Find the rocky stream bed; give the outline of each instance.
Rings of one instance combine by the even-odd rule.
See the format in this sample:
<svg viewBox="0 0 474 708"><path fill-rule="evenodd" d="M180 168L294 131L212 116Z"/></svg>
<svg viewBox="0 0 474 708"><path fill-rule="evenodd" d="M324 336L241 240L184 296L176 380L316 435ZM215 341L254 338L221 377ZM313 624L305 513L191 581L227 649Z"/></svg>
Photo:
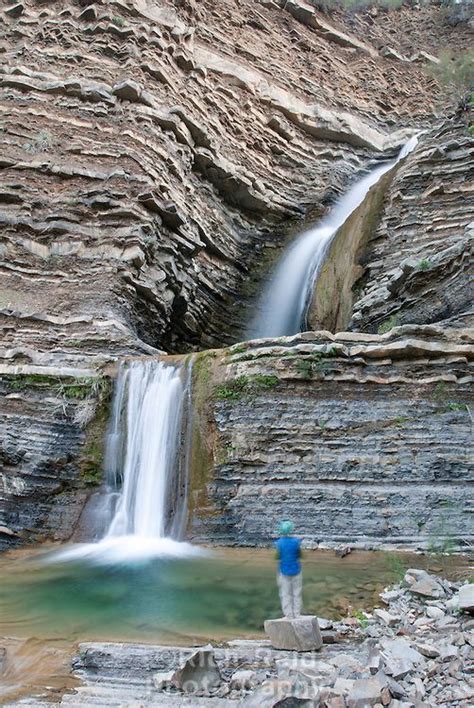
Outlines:
<svg viewBox="0 0 474 708"><path fill-rule="evenodd" d="M472 673L472 649L474 645L474 584L451 582L418 569L409 569L399 584L385 589L380 596L382 607L337 621L318 618L324 642L320 652L277 651L265 640L237 640L201 647L181 647L118 643L82 643L72 663L72 670L77 683L59 699L52 699L54 705L101 706L241 706L245 708L291 708L298 706L329 708L362 708L387 706L391 708L420 708L432 706L466 706L472 703L474 692ZM19 700L22 705L48 705L41 697Z"/></svg>

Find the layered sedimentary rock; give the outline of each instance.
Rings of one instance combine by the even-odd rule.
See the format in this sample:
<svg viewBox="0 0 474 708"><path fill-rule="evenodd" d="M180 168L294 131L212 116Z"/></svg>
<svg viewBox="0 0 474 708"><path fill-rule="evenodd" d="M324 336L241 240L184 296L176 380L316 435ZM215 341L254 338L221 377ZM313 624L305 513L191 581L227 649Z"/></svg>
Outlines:
<svg viewBox="0 0 474 708"><path fill-rule="evenodd" d="M91 489L100 484L102 477L103 442L108 414L109 385L92 370L31 368L18 366L15 373L2 371L0 378L0 394L2 401L0 413L0 549L25 541L39 541L45 539L65 540L71 536L78 522Z"/></svg>
<svg viewBox="0 0 474 708"><path fill-rule="evenodd" d="M320 213L368 158L392 151L403 138L403 129L421 125L434 115L433 81L423 62L404 60L426 40L426 50L449 40L451 30L436 7L382 14L369 20L335 16L329 19L312 9L302 18L296 3L252 2L149 2L137 1L45 3L29 0L3 9L1 92L2 142L0 205L2 276L0 301L3 355L37 365L70 363L162 349L173 350L231 342L241 325L248 281L268 246L279 244L310 207ZM397 52L387 55L382 37L393 39ZM456 28L457 47L467 44L467 34Z"/></svg>
<svg viewBox="0 0 474 708"><path fill-rule="evenodd" d="M474 140L469 136L465 120L452 120L420 140L420 145L395 175L389 188L377 228L373 232L362 261L365 270L363 278L355 286L357 292L350 327L362 331L373 331L388 324L438 323L448 327L474 326L474 288L472 277L474 230Z"/></svg>
<svg viewBox="0 0 474 708"><path fill-rule="evenodd" d="M340 229L331 244L317 282L308 318L313 329L327 328L333 331L348 328L359 331L385 331L398 324L418 323L437 323L450 327L473 326L474 287L470 273L473 258L474 226L474 142L468 133L466 120L461 117L448 120L436 129L420 136L417 149L374 186L364 201Z"/></svg>
<svg viewBox="0 0 474 708"><path fill-rule="evenodd" d="M195 365L195 422L192 499L194 503L189 532L195 540L229 544L267 544L280 518L293 518L299 533L309 545L343 543L372 547L384 544L428 546L438 537L459 545L473 541L469 521L469 503L472 480L471 366L474 353L472 331L406 326L385 335L310 333L279 340L260 340L219 353L201 354Z"/></svg>
<svg viewBox="0 0 474 708"><path fill-rule="evenodd" d="M320 216L357 172L394 153L412 131L433 122L438 89L427 67L455 33L457 50L469 44L465 29L447 25L439 8L430 7L372 14L324 16L303 2L170 2L125 1L48 3L27 0L1 8L6 31L1 36L0 345L2 404L0 523L5 544L21 538L70 537L92 484L98 484L101 453L98 438L104 430L104 418L96 419L98 392L90 383L105 361L125 355L180 351L235 342L258 277L305 218ZM460 373L466 364L443 351L443 334L433 333L442 353L411 358L364 363L363 354L341 354L330 360L355 377L329 378L315 347L318 339L282 343L283 358L273 346L256 389L244 381L216 396L204 384L198 368L208 357L196 360L196 409L191 532L196 538L231 543L263 543L268 534L260 512L269 505L269 524L298 499L308 541L345 537L354 525L360 538L411 540L416 530L402 507L408 503L420 508L419 528L427 538L449 515L450 535L459 537L467 420ZM425 140L396 176L369 250L351 327L371 331L383 323L441 320L457 327L467 323L461 226L467 223L467 208L459 202L468 178L468 146L458 127L449 126ZM217 378L254 375L249 359L235 351L218 367ZM419 243L423 267L401 266L402 242ZM453 251L424 255L439 221ZM446 411L434 396L436 377L446 378ZM433 384L396 379L412 366ZM391 381L357 380L362 366L378 377L388 374ZM453 183L440 196L431 176ZM387 512L370 515L368 509L387 498ZM341 506L333 524L326 511ZM388 469L407 486L392 483ZM420 507L431 510L426 523Z"/></svg>

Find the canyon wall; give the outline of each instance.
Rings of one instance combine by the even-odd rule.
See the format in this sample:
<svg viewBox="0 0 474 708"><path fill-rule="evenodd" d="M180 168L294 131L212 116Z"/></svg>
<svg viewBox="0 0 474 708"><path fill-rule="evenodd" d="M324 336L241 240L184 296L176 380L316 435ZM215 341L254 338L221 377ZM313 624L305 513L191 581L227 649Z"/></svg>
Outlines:
<svg viewBox="0 0 474 708"><path fill-rule="evenodd" d="M2 355L36 365L75 365L128 354L205 348L235 341L245 322L245 306L261 272L308 213L317 217L370 159L392 154L410 131L433 121L439 89L429 69L434 59L420 50L435 51L455 38L459 49L469 44L466 31L446 25L438 8L430 7L361 17L338 14L328 18L298 2L285 3L226 0L194 2L115 0L92 3L25 0L2 10L0 97L2 145L0 203L2 285L0 292Z"/></svg>
<svg viewBox="0 0 474 708"><path fill-rule="evenodd" d="M418 148L374 187L360 206L339 230L331 244L317 281L309 315L310 328L336 331L347 328L357 331L386 331L395 325L433 323L449 327L473 327L474 286L470 271L472 266L474 234L474 142L468 132L466 118L454 117L437 128L420 136Z"/></svg>
<svg viewBox="0 0 474 708"><path fill-rule="evenodd" d="M2 403L0 412L0 549L16 545L22 541L63 540L70 538L77 525L90 492L100 485L102 478L104 438L109 414L110 383L92 370L62 369L17 366L15 370L0 369L0 396Z"/></svg>
<svg viewBox="0 0 474 708"><path fill-rule="evenodd" d="M374 331L377 327L397 324L420 323L436 323L448 327L472 327L474 323L474 288L472 273L474 222L474 142L467 129L466 120L452 119L420 140L420 145L395 176L389 188L379 222L370 239L363 259L364 275L355 285L356 296L349 328L361 331Z"/></svg>
<svg viewBox="0 0 474 708"><path fill-rule="evenodd" d="M196 541L243 545L268 544L280 520L289 517L294 521L298 532L309 546L339 544L371 548L387 545L429 548L441 541L447 547L469 545L473 541L470 519L473 450L472 439L472 366L474 343L472 330L404 326L384 335L314 332L276 340L258 340L223 351L200 354L196 362L194 391L195 423L190 534Z"/></svg>
<svg viewBox="0 0 474 708"><path fill-rule="evenodd" d="M325 333L200 356L194 361L196 418L192 468L190 532L195 539L227 543L263 543L273 523L286 510L294 515L309 542L345 540L354 526L358 543L409 542L420 532L423 543L446 523L447 535L459 541L463 518L466 437L469 420L465 391L468 312L466 280L467 196L470 143L459 122L445 123L434 132L444 98L432 70L443 47L453 44L458 52L469 46L468 29L446 24L441 8L433 6L326 16L305 2L111 0L91 3L23 0L2 7L0 91L0 389L0 545L72 536L91 491L99 487L108 391L103 366L127 355L153 355L223 346L238 340L255 295L286 242L324 213L358 173L391 156L414 130L427 129L418 149L396 173L377 212L376 224L363 229L367 251L355 248L343 314L333 327L371 332L395 323L440 321L460 331L415 330L424 354L412 353L409 330L397 330L393 340L407 342L404 357L366 352L382 350L389 340ZM339 371L332 379L318 345L346 345L328 363ZM408 502L416 511L417 523L403 512ZM267 347L265 368L253 366Z"/></svg>

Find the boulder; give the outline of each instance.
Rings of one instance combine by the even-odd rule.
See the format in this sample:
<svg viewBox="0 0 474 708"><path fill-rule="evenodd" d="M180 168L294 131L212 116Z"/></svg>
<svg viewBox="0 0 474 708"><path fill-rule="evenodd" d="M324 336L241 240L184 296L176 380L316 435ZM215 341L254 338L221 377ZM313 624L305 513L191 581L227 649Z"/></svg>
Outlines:
<svg viewBox="0 0 474 708"><path fill-rule="evenodd" d="M397 625L400 621L400 617L391 614L385 610L381 609L375 609L373 615L379 620L386 625L391 627Z"/></svg>
<svg viewBox="0 0 474 708"><path fill-rule="evenodd" d="M405 583L409 586L409 590L414 594L429 598L436 598L445 597L445 590L439 583L436 577L432 576L423 570L417 569L408 569L404 577Z"/></svg>
<svg viewBox="0 0 474 708"><path fill-rule="evenodd" d="M434 619L440 619L445 616L445 614L442 609L439 608L435 606L434 606L426 608L426 612L427 616Z"/></svg>
<svg viewBox="0 0 474 708"><path fill-rule="evenodd" d="M385 671L396 680L404 677L425 661L424 657L405 640L401 638L397 639L381 642L383 649L381 654L385 667Z"/></svg>
<svg viewBox="0 0 474 708"><path fill-rule="evenodd" d="M344 695L345 696L349 694L353 689L355 681L351 679L347 679L339 677L336 680L332 689L332 692L338 696Z"/></svg>
<svg viewBox="0 0 474 708"><path fill-rule="evenodd" d="M336 653L330 660L333 665L340 669L347 668L351 670L356 672L364 670L358 658L346 653Z"/></svg>
<svg viewBox="0 0 474 708"><path fill-rule="evenodd" d="M221 681L221 676L214 657L214 653L212 647L208 645L194 652L177 671L174 678L174 684L186 692L193 691L206 691L218 685Z"/></svg>
<svg viewBox="0 0 474 708"><path fill-rule="evenodd" d="M321 633L322 639L324 644L333 644L337 643L341 641L341 635L331 630L322 630Z"/></svg>
<svg viewBox="0 0 474 708"><path fill-rule="evenodd" d="M467 612L474 613L474 584L470 583L462 586L459 591L458 597L459 605L459 610Z"/></svg>
<svg viewBox="0 0 474 708"><path fill-rule="evenodd" d="M443 643L440 647L440 657L443 662L451 661L452 660L458 658L459 652L458 647L452 644L448 643Z"/></svg>
<svg viewBox="0 0 474 708"><path fill-rule="evenodd" d="M431 658L435 658L440 655L440 651L434 646L430 644L424 643L415 643L416 650L426 657Z"/></svg>
<svg viewBox="0 0 474 708"><path fill-rule="evenodd" d="M320 630L328 630L332 629L334 624L332 620L324 618L318 617L317 618L317 619Z"/></svg>
<svg viewBox="0 0 474 708"><path fill-rule="evenodd" d="M193 652L177 669L164 672L158 672L153 677L153 683L158 690L163 690L172 686L186 693L207 693L221 682L221 676L214 657L214 653L212 647L208 645Z"/></svg>
<svg viewBox="0 0 474 708"><path fill-rule="evenodd" d="M269 620L265 621L264 626L265 632L270 640L272 646L277 649L300 651L306 651L319 650L323 644L318 622L317 617L308 615L303 615L296 618L285 618Z"/></svg>
<svg viewBox="0 0 474 708"><path fill-rule="evenodd" d="M152 678L155 688L160 691L165 690L173 685L173 681L175 674L174 669L169 671L157 672Z"/></svg>
<svg viewBox="0 0 474 708"><path fill-rule="evenodd" d="M234 672L231 677L230 682L230 688L233 690L247 690L253 688L258 682L258 678L256 672L252 670L248 669L241 669Z"/></svg>
<svg viewBox="0 0 474 708"><path fill-rule="evenodd" d="M382 671L370 678L355 680L346 700L347 708L365 708L379 704L383 704L386 699L388 680Z"/></svg>

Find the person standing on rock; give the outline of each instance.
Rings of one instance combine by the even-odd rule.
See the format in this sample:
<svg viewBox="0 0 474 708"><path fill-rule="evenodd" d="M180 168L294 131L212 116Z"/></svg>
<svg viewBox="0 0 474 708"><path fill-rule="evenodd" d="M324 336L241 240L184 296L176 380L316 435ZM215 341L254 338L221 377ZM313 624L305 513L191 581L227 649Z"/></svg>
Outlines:
<svg viewBox="0 0 474 708"><path fill-rule="evenodd" d="M291 521L282 521L279 526L280 537L275 543L279 564L277 580L282 610L285 617L290 618L298 617L301 613L302 605L302 591L301 554L301 540L293 536L294 526Z"/></svg>

